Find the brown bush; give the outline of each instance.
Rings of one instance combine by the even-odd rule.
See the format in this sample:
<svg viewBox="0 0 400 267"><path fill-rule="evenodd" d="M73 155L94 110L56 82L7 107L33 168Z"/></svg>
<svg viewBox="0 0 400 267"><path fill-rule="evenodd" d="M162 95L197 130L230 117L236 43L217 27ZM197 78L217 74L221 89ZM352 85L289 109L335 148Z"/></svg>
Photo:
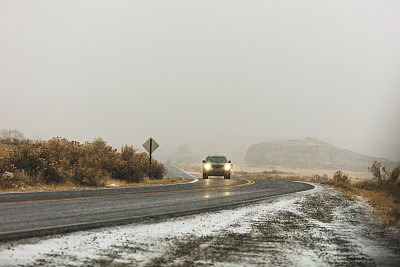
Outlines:
<svg viewBox="0 0 400 267"><path fill-rule="evenodd" d="M115 165L114 171L113 169L112 177L118 179L130 182L141 182L147 173L148 169L147 157L146 153L136 153L137 150L130 146L125 145L125 146L121 148L121 152L118 156L118 160Z"/></svg>
<svg viewBox="0 0 400 267"><path fill-rule="evenodd" d="M400 186L400 164L391 171L387 170L385 166L381 166L380 162L374 161L372 165L368 169L374 176L378 181L380 183L389 183L394 186Z"/></svg>
<svg viewBox="0 0 400 267"><path fill-rule="evenodd" d="M310 181L314 183L322 183L321 176L317 174L312 176Z"/></svg>
<svg viewBox="0 0 400 267"><path fill-rule="evenodd" d="M54 184L62 184L69 183L88 186L101 186L105 185L108 179L113 178L131 182L141 182L147 174L149 169L148 158L147 153L139 153L131 146L123 146L120 153L111 147L103 139L98 138L91 142L87 142L83 144L58 137L46 141L38 142L34 142L26 140L21 143L13 145L5 144L0 141L0 175L6 171L15 173L19 172L24 174L23 179L27 180L25 184L37 183ZM152 163L152 175L157 179L163 178L165 171L164 166L156 161ZM4 187L11 186L4 179Z"/></svg>
<svg viewBox="0 0 400 267"><path fill-rule="evenodd" d="M161 164L156 161L152 161L150 174L149 177L151 179L160 179L164 178L165 174L166 174L166 170L163 164Z"/></svg>
<svg viewBox="0 0 400 267"><path fill-rule="evenodd" d="M390 176L390 180L393 182L397 182L398 185L400 185L400 165L399 165L391 171Z"/></svg>
<svg viewBox="0 0 400 267"><path fill-rule="evenodd" d="M365 190L373 191L374 190L379 190L380 187L377 181L367 180L362 180L364 181L360 181L353 184L354 187L357 188Z"/></svg>
<svg viewBox="0 0 400 267"><path fill-rule="evenodd" d="M36 176L30 176L28 175L23 171L16 170L14 173L10 172L6 172L1 175L0 176L0 188L6 189L15 188L32 187L40 183L38 180L41 180Z"/></svg>
<svg viewBox="0 0 400 267"><path fill-rule="evenodd" d="M1 174L0 175L0 188L13 188L18 187L14 179L14 174L11 172L5 172Z"/></svg>
<svg viewBox="0 0 400 267"><path fill-rule="evenodd" d="M74 180L76 184L87 186L105 186L107 181L109 178L109 174L103 170L91 167L84 166L82 167L78 167L75 169L74 176Z"/></svg>
<svg viewBox="0 0 400 267"><path fill-rule="evenodd" d="M11 171L12 168L11 167L9 163L10 161L10 157L13 151L12 152L12 147L8 145L1 142L1 139L0 141L0 174L5 172L7 171Z"/></svg>
<svg viewBox="0 0 400 267"><path fill-rule="evenodd" d="M382 182L381 165L379 162L375 161L374 161L372 165L368 169L368 171L372 172L373 176L378 179L379 182Z"/></svg>
<svg viewBox="0 0 400 267"><path fill-rule="evenodd" d="M333 181L335 185L340 186L346 186L350 184L350 180L347 174L346 174L339 170L340 171L336 171L333 176Z"/></svg>

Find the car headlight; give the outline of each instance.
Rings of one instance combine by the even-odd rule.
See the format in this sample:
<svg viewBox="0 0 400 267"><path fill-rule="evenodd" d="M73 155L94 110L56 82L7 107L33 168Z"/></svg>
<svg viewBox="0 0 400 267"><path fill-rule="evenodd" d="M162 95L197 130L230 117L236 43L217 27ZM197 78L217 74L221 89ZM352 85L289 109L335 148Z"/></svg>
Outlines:
<svg viewBox="0 0 400 267"><path fill-rule="evenodd" d="M230 170L231 168L230 164L225 164L225 170Z"/></svg>
<svg viewBox="0 0 400 267"><path fill-rule="evenodd" d="M204 165L205 170L207 170L207 171L211 169L211 164L207 163Z"/></svg>

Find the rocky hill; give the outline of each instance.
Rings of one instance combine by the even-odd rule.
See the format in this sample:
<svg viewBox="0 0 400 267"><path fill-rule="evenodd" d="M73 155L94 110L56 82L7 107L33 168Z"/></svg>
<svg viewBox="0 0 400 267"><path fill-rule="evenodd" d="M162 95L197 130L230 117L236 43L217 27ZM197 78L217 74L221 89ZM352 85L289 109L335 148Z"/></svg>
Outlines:
<svg viewBox="0 0 400 267"><path fill-rule="evenodd" d="M302 139L283 141L274 141L259 143L248 148L246 155L246 163L253 166L278 166L292 168L327 169L337 170L360 171L367 171L375 159L383 165L391 169L400 163L393 162L386 159L372 157L360 154L349 150L337 148L331 144L321 141L315 138L307 138Z"/></svg>

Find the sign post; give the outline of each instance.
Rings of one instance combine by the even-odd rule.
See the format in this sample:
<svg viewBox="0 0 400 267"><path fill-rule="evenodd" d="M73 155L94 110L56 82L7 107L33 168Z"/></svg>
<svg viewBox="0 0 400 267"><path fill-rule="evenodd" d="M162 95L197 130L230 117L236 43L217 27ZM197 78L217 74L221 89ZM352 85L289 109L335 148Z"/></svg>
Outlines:
<svg viewBox="0 0 400 267"><path fill-rule="evenodd" d="M143 146L149 153L149 179L151 175L151 166L152 156L152 152L154 152L159 146L155 140L151 137L143 144Z"/></svg>

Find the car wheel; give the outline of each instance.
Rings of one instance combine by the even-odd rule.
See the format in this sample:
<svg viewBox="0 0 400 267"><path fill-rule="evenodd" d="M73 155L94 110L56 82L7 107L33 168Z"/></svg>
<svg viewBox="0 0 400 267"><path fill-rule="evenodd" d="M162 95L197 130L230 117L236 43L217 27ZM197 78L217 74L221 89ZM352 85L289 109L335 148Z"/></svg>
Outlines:
<svg viewBox="0 0 400 267"><path fill-rule="evenodd" d="M230 179L230 174L226 174L225 176L224 174L224 179Z"/></svg>
<svg viewBox="0 0 400 267"><path fill-rule="evenodd" d="M208 179L208 174L207 176L204 172L203 174L203 179Z"/></svg>

